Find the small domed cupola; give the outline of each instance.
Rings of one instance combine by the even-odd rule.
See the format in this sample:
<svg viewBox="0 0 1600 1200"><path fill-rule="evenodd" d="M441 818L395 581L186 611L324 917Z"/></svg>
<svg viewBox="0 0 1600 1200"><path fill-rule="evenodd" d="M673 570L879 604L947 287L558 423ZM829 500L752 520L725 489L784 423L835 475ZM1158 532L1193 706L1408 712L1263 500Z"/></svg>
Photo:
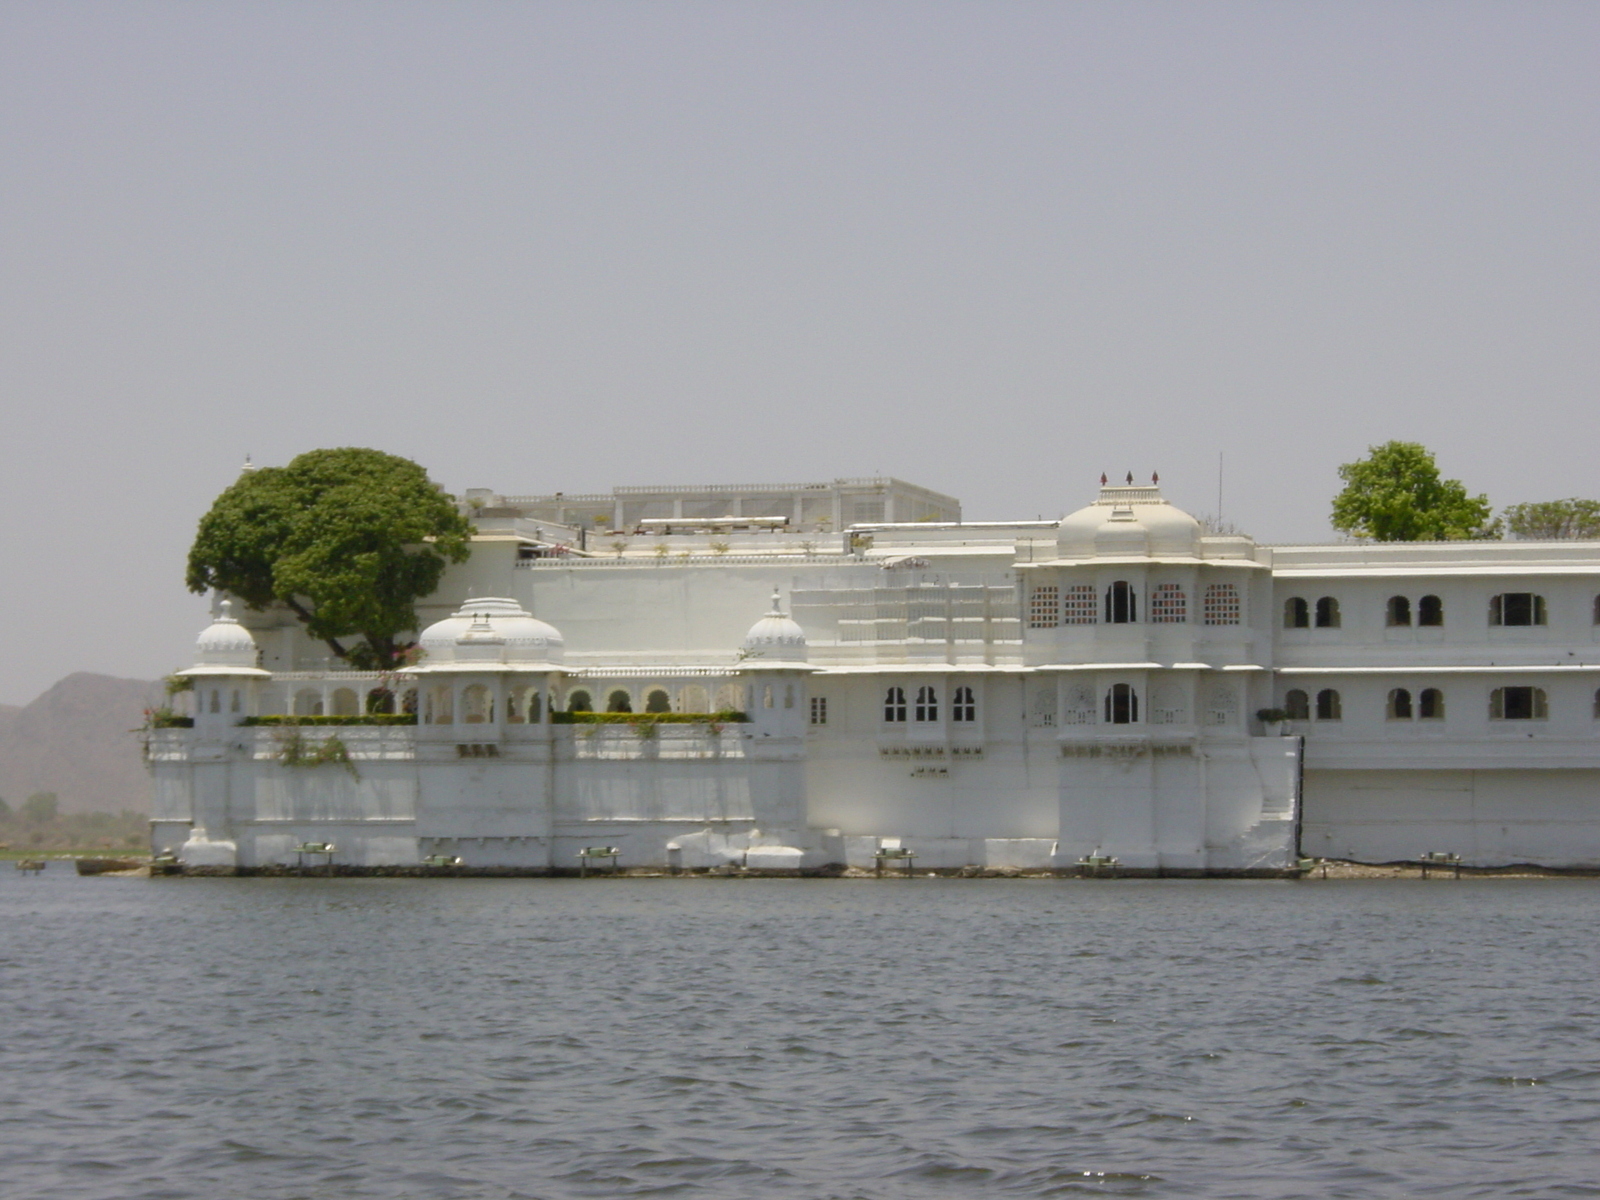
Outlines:
<svg viewBox="0 0 1600 1200"><path fill-rule="evenodd" d="M513 598L471 598L453 614L427 627L418 638L423 654L421 665L424 669L460 663L501 663L509 665L558 664L564 660L564 638L555 627L534 617Z"/></svg>
<svg viewBox="0 0 1600 1200"><path fill-rule="evenodd" d="M1058 526L1058 555L1063 558L1120 557L1193 557L1199 554L1202 531L1198 521L1163 498L1156 475L1148 486L1133 484L1131 474L1126 485L1107 485L1104 475L1098 500L1064 518Z"/></svg>
<svg viewBox="0 0 1600 1200"><path fill-rule="evenodd" d="M781 610L779 591L774 588L771 610L751 627L744 639L742 648L747 659L757 659L769 662L788 662L805 663L808 658L807 641L802 627Z"/></svg>
<svg viewBox="0 0 1600 1200"><path fill-rule="evenodd" d="M214 622L201 633L197 639L195 666L256 669L258 661L258 647L251 633L232 616L232 600L223 599L219 606L219 612Z"/></svg>

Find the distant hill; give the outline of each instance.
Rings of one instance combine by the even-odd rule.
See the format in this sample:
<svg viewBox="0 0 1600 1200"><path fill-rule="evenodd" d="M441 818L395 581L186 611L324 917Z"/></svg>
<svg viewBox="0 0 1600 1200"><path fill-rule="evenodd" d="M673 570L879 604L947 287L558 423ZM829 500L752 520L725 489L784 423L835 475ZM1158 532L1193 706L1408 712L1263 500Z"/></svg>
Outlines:
<svg viewBox="0 0 1600 1200"><path fill-rule="evenodd" d="M64 678L25 707L0 706L0 794L15 810L32 792L57 792L61 813L132 810L149 812L150 784L143 765L139 740L131 731L143 723L143 709L158 702L163 690L158 682L124 679L89 673L75 673Z"/></svg>

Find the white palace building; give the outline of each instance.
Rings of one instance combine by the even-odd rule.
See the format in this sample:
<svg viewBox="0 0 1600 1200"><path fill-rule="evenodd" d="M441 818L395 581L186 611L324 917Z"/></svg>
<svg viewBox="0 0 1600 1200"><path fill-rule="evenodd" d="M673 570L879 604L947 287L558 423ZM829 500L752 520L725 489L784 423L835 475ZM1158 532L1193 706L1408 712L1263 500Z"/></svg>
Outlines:
<svg viewBox="0 0 1600 1200"><path fill-rule="evenodd" d="M193 867L259 869L296 861L297 847L327 843L338 866L393 869L458 859L469 869L574 871L585 847L613 848L624 868L829 872L909 851L917 870L1075 871L1084 859L1114 858L1124 874L1284 874L1304 855L1381 862L1452 852L1468 865L1600 866L1600 543L1519 541L1263 546L1242 535L1211 535L1152 486L1111 486L1060 522L962 523L956 500L893 479L806 485L621 490L603 497L467 495L476 528L472 555L423 607L420 661L392 676L338 669L288 612L241 612L221 598L191 666L193 725L152 730L153 845Z"/></svg>

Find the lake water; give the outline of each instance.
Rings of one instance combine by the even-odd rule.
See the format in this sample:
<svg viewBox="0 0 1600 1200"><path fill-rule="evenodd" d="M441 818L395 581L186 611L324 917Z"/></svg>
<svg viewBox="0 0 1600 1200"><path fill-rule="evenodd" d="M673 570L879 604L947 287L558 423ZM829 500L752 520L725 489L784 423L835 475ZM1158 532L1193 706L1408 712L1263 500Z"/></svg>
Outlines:
<svg viewBox="0 0 1600 1200"><path fill-rule="evenodd" d="M81 879L56 864L40 879L0 873L0 1193L40 1198L687 1197L919 1198L949 1196L1333 1197L1600 1196L1599 881L992 881Z"/></svg>

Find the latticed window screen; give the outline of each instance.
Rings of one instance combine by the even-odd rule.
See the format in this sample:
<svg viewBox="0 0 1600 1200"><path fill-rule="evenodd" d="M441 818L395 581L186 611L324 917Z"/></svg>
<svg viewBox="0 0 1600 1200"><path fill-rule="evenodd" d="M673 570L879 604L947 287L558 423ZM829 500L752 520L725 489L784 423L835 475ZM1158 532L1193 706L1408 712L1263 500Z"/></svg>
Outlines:
<svg viewBox="0 0 1600 1200"><path fill-rule="evenodd" d="M1091 585L1075 585L1067 589L1063 610L1063 624L1096 624L1098 607L1095 590Z"/></svg>
<svg viewBox="0 0 1600 1200"><path fill-rule="evenodd" d="M1204 596L1203 620L1205 625L1236 625L1240 623L1241 615L1241 604L1236 586L1232 584L1212 584L1207 586Z"/></svg>
<svg viewBox="0 0 1600 1200"><path fill-rule="evenodd" d="M1150 606L1151 622L1156 623L1186 623L1186 596L1180 585L1167 583L1157 586L1151 595Z"/></svg>
<svg viewBox="0 0 1600 1200"><path fill-rule="evenodd" d="M971 688L963 686L956 689L954 694L952 706L952 719L957 722L974 722L976 718L976 707L974 694Z"/></svg>
<svg viewBox="0 0 1600 1200"><path fill-rule="evenodd" d="M810 725L827 725L827 697L810 697Z"/></svg>
<svg viewBox="0 0 1600 1200"><path fill-rule="evenodd" d="M1055 628L1060 622L1060 601L1059 588L1052 585L1036 587L1031 593L1029 607L1029 627L1034 628Z"/></svg>

